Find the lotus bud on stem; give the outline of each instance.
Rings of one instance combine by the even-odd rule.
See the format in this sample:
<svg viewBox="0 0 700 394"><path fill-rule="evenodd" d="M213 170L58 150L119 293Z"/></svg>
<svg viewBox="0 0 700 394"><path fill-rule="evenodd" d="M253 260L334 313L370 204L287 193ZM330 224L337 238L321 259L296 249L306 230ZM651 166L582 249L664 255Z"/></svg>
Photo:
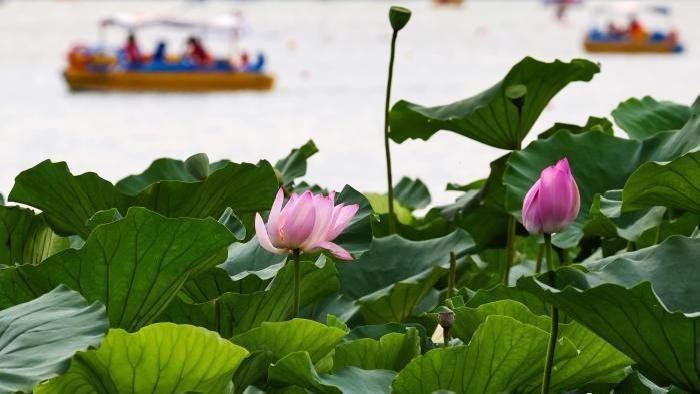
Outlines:
<svg viewBox="0 0 700 394"><path fill-rule="evenodd" d="M552 254L552 234L565 230L577 217L580 207L580 197L577 185L573 176L567 159L563 158L554 165L546 168L541 173L539 179L535 182L526 195L523 204L522 212L523 224L531 234L543 234L550 286L555 286L556 279ZM558 333L558 309L552 304L551 311L551 330L546 355L541 388L541 394L549 394L550 384Z"/></svg>
<svg viewBox="0 0 700 394"><path fill-rule="evenodd" d="M516 220L514 216L510 215L508 219L507 229L506 246L506 258L502 270L502 283L508 286L509 280L510 272L515 256ZM518 140L520 141L522 114L522 109L525 103L527 92L527 87L521 84L517 84L508 87L505 91L505 94L508 100L516 107L518 115L517 126ZM521 147L519 141L518 143L514 150L520 150Z"/></svg>
<svg viewBox="0 0 700 394"><path fill-rule="evenodd" d="M396 226L394 212L394 197L392 173L389 133L389 109L392 83L396 41L399 31L409 22L411 15L411 11L405 7L392 6L389 11L389 20L393 30L390 51L390 57L386 92L385 107L384 138L385 152L387 179L388 219L388 233L393 235L396 231Z"/></svg>
<svg viewBox="0 0 700 394"><path fill-rule="evenodd" d="M440 306L438 309L438 323L443 330L443 346L448 347L451 338L451 334L450 330L453 324L454 324L455 316L454 312L446 306Z"/></svg>
<svg viewBox="0 0 700 394"><path fill-rule="evenodd" d="M210 164L208 156L204 153L200 153L189 157L185 162L185 166L189 173L194 177L199 180L204 180L209 176L210 172Z"/></svg>

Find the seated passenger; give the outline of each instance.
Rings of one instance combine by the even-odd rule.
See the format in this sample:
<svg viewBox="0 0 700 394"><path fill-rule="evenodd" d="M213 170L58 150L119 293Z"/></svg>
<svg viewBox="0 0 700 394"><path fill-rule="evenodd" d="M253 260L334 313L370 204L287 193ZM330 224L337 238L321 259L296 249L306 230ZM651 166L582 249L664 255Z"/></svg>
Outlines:
<svg viewBox="0 0 700 394"><path fill-rule="evenodd" d="M166 53L166 43L163 41L159 41L157 45L156 49L153 55L153 62L156 63L165 63L167 59L166 58L167 54Z"/></svg>
<svg viewBox="0 0 700 394"><path fill-rule="evenodd" d="M135 38L134 34L128 34L127 42L124 47L123 50L126 61L131 64L140 64L142 60L141 53Z"/></svg>
<svg viewBox="0 0 700 394"><path fill-rule="evenodd" d="M194 64L204 66L212 64L212 59L203 46L198 38L194 37L189 37L187 43L187 51L185 57L194 63Z"/></svg>

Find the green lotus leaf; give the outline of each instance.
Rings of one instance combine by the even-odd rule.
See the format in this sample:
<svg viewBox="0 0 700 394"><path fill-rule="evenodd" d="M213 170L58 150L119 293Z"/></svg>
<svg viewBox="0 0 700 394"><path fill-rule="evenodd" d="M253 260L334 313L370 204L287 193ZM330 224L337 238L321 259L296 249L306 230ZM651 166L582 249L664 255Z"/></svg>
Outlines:
<svg viewBox="0 0 700 394"><path fill-rule="evenodd" d="M544 330L507 316L491 315L479 327L468 344L445 348L434 349L410 362L397 376L392 385L392 392L397 394L410 393L431 393L438 390L449 390L459 393L495 393L514 392L526 387L537 387L541 380L549 334ZM572 342L566 338L560 338L556 348L554 369L558 370L560 365L567 360L576 357L578 351Z"/></svg>
<svg viewBox="0 0 700 394"><path fill-rule="evenodd" d="M280 264L268 289L247 293L234 293L236 283L227 282L219 273L218 278L194 281L199 288L194 290L189 289L194 283L186 284L183 290L188 296L200 294L197 299L174 299L160 316L158 320L198 325L217 332L226 337L245 332L265 322L283 321L291 317L292 308L293 272L292 266ZM332 261L324 260L316 264L306 261L302 261L301 296L300 303L302 307L309 305L317 300L338 290L339 286L337 272ZM215 297L207 300L201 300L211 296Z"/></svg>
<svg viewBox="0 0 700 394"><path fill-rule="evenodd" d="M667 101L658 101L646 95L643 99L631 98L619 104L617 108L611 112L616 124L628 134L632 139L642 140L663 131L680 129L688 120L691 114L690 107Z"/></svg>
<svg viewBox="0 0 700 394"><path fill-rule="evenodd" d="M262 350L271 352L277 360L294 352L301 351L307 351L313 363L318 362L339 344L345 335L344 331L335 327L330 327L318 322L296 318L291 320L282 322L264 322L260 326L233 337L231 341L251 351L258 351Z"/></svg>
<svg viewBox="0 0 700 394"><path fill-rule="evenodd" d="M394 197L398 202L412 210L425 208L430 204L431 200L430 192L425 184L419 179L411 179L407 177L402 177L394 187Z"/></svg>
<svg viewBox="0 0 700 394"><path fill-rule="evenodd" d="M306 389L310 392L322 394L362 394L371 393L375 394L389 393L391 383L397 373L392 371L380 370L366 370L354 367L346 367L332 374L319 374L315 369L307 352L299 351L290 354L280 360L269 368L269 380L272 385L281 386L292 385Z"/></svg>
<svg viewBox="0 0 700 394"><path fill-rule="evenodd" d="M561 362L552 376L551 388L552 392L562 392L578 388L591 383L615 383L621 381L625 376L624 369L631 364L631 360L622 353L587 329L576 322L559 325L559 337L568 339L575 345L578 351L577 356ZM551 321L549 317L535 315L524 305L516 301L508 300L503 300L481 305L477 308L459 307L454 309L455 315L454 335L467 344L482 323L491 315L509 316L523 323L528 324L549 332L551 328ZM534 385L519 387L524 392L539 392L539 381Z"/></svg>
<svg viewBox="0 0 700 394"><path fill-rule="evenodd" d="M52 255L70 246L70 241L66 238L57 235L47 225L42 215L37 215L29 209L9 206L0 206L0 263L8 266L22 264L37 264Z"/></svg>
<svg viewBox="0 0 700 394"><path fill-rule="evenodd" d="M307 162L309 158L318 152L318 150L313 140L309 140L305 144L298 148L293 149L288 156L282 159L278 160L274 166L276 170L281 173L281 184L286 186L292 184L295 179L304 176L307 170Z"/></svg>
<svg viewBox="0 0 700 394"><path fill-rule="evenodd" d="M448 130L494 147L511 150L517 149L551 99L568 84L575 81L589 81L600 69L598 65L587 60L575 59L568 63L558 61L546 63L527 57L512 68L502 81L473 97L443 106L425 107L400 100L390 111L390 138L399 143L409 138L426 140L440 130ZM518 110L506 97L506 89L514 85L525 85L527 92L522 109L522 118L519 123Z"/></svg>
<svg viewBox="0 0 700 394"><path fill-rule="evenodd" d="M592 116L590 116L587 120L586 124L582 126L564 123L556 123L551 127L538 135L538 139L547 139L556 133L561 130L566 130L574 134L579 134L588 131L597 131L612 135L614 134L613 125L607 118L603 118ZM681 128L679 126L675 129Z"/></svg>
<svg viewBox="0 0 700 394"><path fill-rule="evenodd" d="M609 238L618 237L635 243L646 231L658 227L662 222L667 209L660 207L652 207L647 209L631 212L622 213L622 189L606 191L603 195L599 194L594 195L592 204L590 210L590 218L583 225L583 233L588 236L593 235Z"/></svg>
<svg viewBox="0 0 700 394"><path fill-rule="evenodd" d="M450 252L464 253L474 245L471 239L462 229L443 237L425 241L410 241L395 235L377 239L370 245L370 250L352 264L339 264L337 267L340 274L341 291L348 300L358 300L362 311L368 323L373 324L405 320L428 293L432 287L448 270Z"/></svg>
<svg viewBox="0 0 700 394"><path fill-rule="evenodd" d="M417 329L411 327L407 329L405 333L389 333L376 340L369 338L361 338L337 345L333 359L333 371L338 371L343 368L350 366L365 369L378 369L400 371L413 358L420 355L420 340Z"/></svg>
<svg viewBox="0 0 700 394"><path fill-rule="evenodd" d="M185 161L168 158L161 158L152 162L146 170L139 174L131 175L117 182L114 186L123 193L129 195L136 195L145 189L154 184L161 181L172 181L195 182L200 180L188 169ZM225 166L230 162L227 160L222 160L208 165L208 172L209 174Z"/></svg>
<svg viewBox="0 0 700 394"><path fill-rule="evenodd" d="M45 160L30 169L24 171L16 177L14 186L7 199L35 207L43 211L47 222L59 235L70 235L77 234L85 238L89 233L87 222L96 212L115 208L121 212L125 212L128 205L128 197L122 194L109 182L99 177L96 173L90 172L75 176L69 170L65 162L54 163L49 160Z"/></svg>
<svg viewBox="0 0 700 394"><path fill-rule="evenodd" d="M700 151L693 151L666 163L652 162L646 163L641 166L630 176L625 185L622 195L623 204L622 209L626 211L654 206L661 206L679 209L685 211L700 214Z"/></svg>
<svg viewBox="0 0 700 394"><path fill-rule="evenodd" d="M87 221L97 212L114 208L123 213L131 206L144 207L170 217L219 218L226 208L231 207L238 218L242 219L248 229L252 229L253 216L255 212L269 209L278 186L274 172L268 162L262 161L259 165L228 163L215 171L202 181L162 180L147 186L136 195L126 194L93 172L75 176L69 170L65 162L54 163L47 160L17 175L15 184L9 196L10 200L26 204L42 210L48 224L60 235L79 235L86 239L91 230Z"/></svg>
<svg viewBox="0 0 700 394"><path fill-rule="evenodd" d="M203 328L169 323L157 323L143 328L133 334L120 329L111 329L99 348L76 354L68 371L59 377L36 387L35 394L64 394L87 393L111 394L164 393L196 392L216 394L233 392L232 375L248 354L246 350Z"/></svg>
<svg viewBox="0 0 700 394"><path fill-rule="evenodd" d="M696 269L695 263L700 252L700 239L672 236L657 246L618 255L572 267L566 267L556 271L556 287L542 281L547 277L526 277L518 280L518 286L555 305L596 334L630 357L644 374L662 387L671 383L685 390L693 392L700 390L700 374L694 366L700 345L696 340L700 323L700 295L697 284L700 279L700 270Z"/></svg>
<svg viewBox="0 0 700 394"><path fill-rule="evenodd" d="M97 302L89 305L80 294L61 285L50 292L31 301L0 311L0 393L11 394L19 391L30 392L35 384L63 373L67 369L71 358L77 352L100 344L109 326L104 306Z"/></svg>
<svg viewBox="0 0 700 394"><path fill-rule="evenodd" d="M223 260L227 246L235 239L227 229L212 219L166 218L143 208L135 207L130 209L122 220L109 224L98 226L90 235L81 249L68 249L45 260L39 265L24 265L0 270L0 308L5 308L31 299L50 290L61 283L81 293L89 302L99 301L106 305L111 326L135 331L153 321L177 293L184 282L191 276L207 270Z"/></svg>

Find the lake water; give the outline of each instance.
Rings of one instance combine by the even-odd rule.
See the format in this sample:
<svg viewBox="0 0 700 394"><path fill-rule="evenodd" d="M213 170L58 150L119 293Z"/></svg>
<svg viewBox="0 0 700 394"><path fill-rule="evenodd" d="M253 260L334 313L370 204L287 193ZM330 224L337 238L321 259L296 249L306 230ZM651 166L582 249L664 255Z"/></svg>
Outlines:
<svg viewBox="0 0 700 394"><path fill-rule="evenodd" d="M0 2L0 192L7 195L17 173L47 158L68 162L74 173L93 171L112 181L141 170L157 157L184 158L196 152L207 152L212 159L227 158L238 161L276 160L311 137L321 150L311 161L307 180L337 188L348 183L364 191L383 191L385 187L382 135L384 90L390 33L386 15L390 3L382 1L320 2L240 2L192 3L157 1L15 1ZM592 3L572 9L565 24L554 21L553 11L536 1L472 1L462 8L436 8L426 1L402 3L413 10L413 19L399 37L393 100L403 98L426 105L442 104L477 93L498 81L516 61L527 55L546 60L585 57L601 62L603 71L590 83L574 83L555 98L535 126L533 135L557 121L583 123L589 115L605 116L623 99L646 95L690 104L700 92L700 53L694 43L700 42L700 1L666 2L674 7L675 21L686 44L687 53L675 56L593 56L583 53L582 40ZM118 12L214 15L240 9L252 29L239 46L268 53L269 70L277 76L276 90L268 93L201 94L70 94L60 75L67 48L76 41L96 41L98 19ZM488 175L488 163L506 153L444 131L427 142L415 141L393 146L394 174L422 178L430 187L436 202L450 202L454 195L442 190L447 182L466 182ZM142 46L152 47L157 33L144 34ZM117 44L123 37L116 31L110 35Z"/></svg>

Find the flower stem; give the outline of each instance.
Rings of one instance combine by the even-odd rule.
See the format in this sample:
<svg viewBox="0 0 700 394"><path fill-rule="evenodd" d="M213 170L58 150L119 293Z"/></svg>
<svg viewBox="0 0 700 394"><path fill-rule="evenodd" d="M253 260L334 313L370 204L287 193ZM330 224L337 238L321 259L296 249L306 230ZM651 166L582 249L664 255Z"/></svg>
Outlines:
<svg viewBox="0 0 700 394"><path fill-rule="evenodd" d="M507 237L506 254L506 259L502 271L502 275L501 279L503 284L508 285L510 270L513 263L515 252L514 246L516 235L516 221L515 217L511 215L508 219Z"/></svg>
<svg viewBox="0 0 700 394"><path fill-rule="evenodd" d="M301 274L300 253L300 249L294 249L292 253L293 258L294 270L294 287L293 310L293 317L299 317L300 313L300 280Z"/></svg>
<svg viewBox="0 0 700 394"><path fill-rule="evenodd" d="M541 273L542 262L544 255L544 251L545 245L541 244L539 247L538 255L536 263L535 272L537 274Z"/></svg>
<svg viewBox="0 0 700 394"><path fill-rule="evenodd" d="M456 273L456 255L452 250L450 253L450 265L448 277L448 281L447 294L446 298L451 298L453 294L453 290L455 285Z"/></svg>
<svg viewBox="0 0 700 394"><path fill-rule="evenodd" d="M391 160L389 133L389 110L393 73L396 40L397 40L398 31L394 30L392 35L388 76L385 105L384 139L388 190L388 230L389 234L393 234L396 232L396 228L394 212L394 197Z"/></svg>
<svg viewBox="0 0 700 394"><path fill-rule="evenodd" d="M552 304L551 311L551 331L546 354L541 391L541 394L549 394L551 375L554 362L554 358L558 333L558 309ZM550 285L554 286L555 279L554 266L552 257L551 234L544 233L545 243L545 247L547 264L549 269L549 273Z"/></svg>

